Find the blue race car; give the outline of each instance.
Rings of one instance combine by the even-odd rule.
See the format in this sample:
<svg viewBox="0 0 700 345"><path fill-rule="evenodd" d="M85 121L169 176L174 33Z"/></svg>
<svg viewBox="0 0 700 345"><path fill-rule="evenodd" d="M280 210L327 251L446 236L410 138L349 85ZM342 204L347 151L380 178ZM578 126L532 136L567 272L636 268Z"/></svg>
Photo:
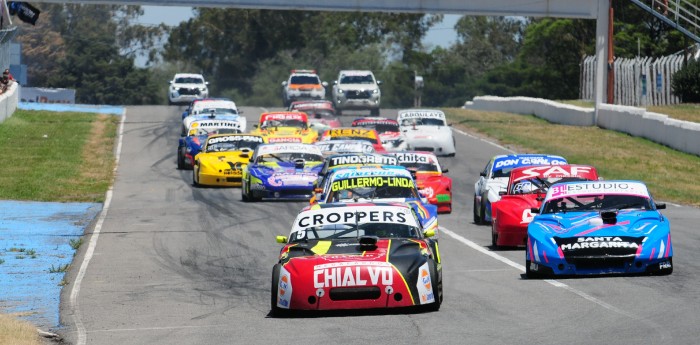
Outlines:
<svg viewBox="0 0 700 345"><path fill-rule="evenodd" d="M309 199L313 196L314 184L323 165L323 156L319 148L311 144L291 143L262 144L256 148L249 164L243 168L241 193L243 201L258 201L264 198L285 199Z"/></svg>
<svg viewBox="0 0 700 345"><path fill-rule="evenodd" d="M644 184L637 181L613 181L562 182L551 186L540 209L533 209L532 213L539 213L528 226L526 258L526 276L531 277L612 274L671 274L673 270L672 259L673 255L669 220L657 210L665 208L665 204L655 203Z"/></svg>
<svg viewBox="0 0 700 345"><path fill-rule="evenodd" d="M385 165L380 167L372 166L360 166L336 169L332 169L322 186L323 190L318 199L318 203L382 202L400 202L408 204L414 209L424 228L438 232L438 224L437 219L438 211L437 206L428 203L427 199L421 198L415 181L410 171L402 166L393 166Z"/></svg>
<svg viewBox="0 0 700 345"><path fill-rule="evenodd" d="M216 134L234 133L242 133L241 124L238 120L206 119L192 121L187 131L187 135L180 137L178 142L177 161L177 165L178 169L192 169L195 156L200 152L202 147L208 136Z"/></svg>

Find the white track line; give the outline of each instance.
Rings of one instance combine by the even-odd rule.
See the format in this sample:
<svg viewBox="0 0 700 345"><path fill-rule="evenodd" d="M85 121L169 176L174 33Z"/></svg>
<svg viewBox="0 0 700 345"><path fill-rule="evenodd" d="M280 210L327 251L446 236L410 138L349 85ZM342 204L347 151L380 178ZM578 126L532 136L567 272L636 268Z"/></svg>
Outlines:
<svg viewBox="0 0 700 345"><path fill-rule="evenodd" d="M507 258L488 250L472 241L471 241L444 227L440 227L440 231L473 249L483 254L487 255L520 271L525 272L525 267ZM633 319L639 319L639 318L625 311L611 305L605 302L567 285L556 280L548 279L542 280L556 287L562 288L579 296L589 301L599 305L609 310Z"/></svg>
<svg viewBox="0 0 700 345"><path fill-rule="evenodd" d="M78 300L78 296L80 292L82 281L85 275L87 268L92 257L105 219L112 199L113 189L113 183L106 193L105 202L93 231L89 244L79 270L69 299L70 307L78 336L77 345L86 345L86 330L82 321ZM122 147L124 127L126 116L126 110L125 108L120 123L118 137L118 142L115 155L114 179L116 179L116 173L119 163Z"/></svg>
<svg viewBox="0 0 700 345"><path fill-rule="evenodd" d="M459 129L453 127L452 129L458 133L463 135L486 143L506 151L510 153L516 153L516 152L496 143L473 135Z"/></svg>

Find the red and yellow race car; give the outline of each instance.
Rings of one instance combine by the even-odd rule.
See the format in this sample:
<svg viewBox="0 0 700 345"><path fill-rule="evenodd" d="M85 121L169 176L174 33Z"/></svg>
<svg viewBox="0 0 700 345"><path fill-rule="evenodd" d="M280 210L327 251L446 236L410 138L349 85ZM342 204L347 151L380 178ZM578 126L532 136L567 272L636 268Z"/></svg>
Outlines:
<svg viewBox="0 0 700 345"><path fill-rule="evenodd" d="M342 126L340 119L336 114L332 102L325 100L321 100L319 101L294 101L289 107L289 111L297 111L306 113L309 118L309 127L317 131L321 136L327 129L337 128Z"/></svg>
<svg viewBox="0 0 700 345"><path fill-rule="evenodd" d="M289 237L278 236L276 241L285 245L280 251L279 262L273 266L271 286L271 314L276 316L295 310L320 310L419 307L429 310L439 310L442 300L442 272L437 240L431 239L435 234L433 230L424 230L411 206L401 203L352 203L332 204L314 204L303 209L295 219Z"/></svg>
<svg viewBox="0 0 700 345"><path fill-rule="evenodd" d="M314 130L309 128L308 117L306 113L300 112L283 111L279 112L270 112L261 114L259 122L250 134L262 136L266 143L303 143L310 144L318 141L318 133Z"/></svg>
<svg viewBox="0 0 700 345"><path fill-rule="evenodd" d="M429 203L438 206L438 213L451 213L452 209L452 179L444 174L448 172L448 169L441 167L435 154L428 152L410 152L389 152L385 155L393 156L397 158L399 164L407 168L414 176L421 196L427 199Z"/></svg>
<svg viewBox="0 0 700 345"><path fill-rule="evenodd" d="M584 165L547 165L545 166L529 166L514 168L511 172L506 191L499 192L501 199L492 204L492 245L497 248L501 246L525 246L527 242L527 232L529 223L533 220L534 216L531 210L535 208L539 209L550 186L555 183L561 182L595 180L600 179L594 166Z"/></svg>
<svg viewBox="0 0 700 345"><path fill-rule="evenodd" d="M377 131L373 129L369 129L354 127L341 127L339 128L329 129L322 134L320 141L341 140L363 140L368 141L374 146L376 153L381 153L386 152L379 138Z"/></svg>

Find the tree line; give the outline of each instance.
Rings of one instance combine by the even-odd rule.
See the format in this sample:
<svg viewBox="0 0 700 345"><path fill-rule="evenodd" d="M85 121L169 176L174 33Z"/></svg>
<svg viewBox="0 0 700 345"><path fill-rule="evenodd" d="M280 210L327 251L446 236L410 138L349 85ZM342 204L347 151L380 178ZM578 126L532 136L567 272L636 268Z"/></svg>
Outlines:
<svg viewBox="0 0 700 345"><path fill-rule="evenodd" d="M167 81L177 72L201 72L209 82L212 96L227 97L246 105L282 106L280 82L295 68L315 68L323 80L332 81L340 69L371 69L382 82L383 107L408 107L413 105L413 75L423 75L425 82L422 99L424 106L459 106L476 95L528 96L552 99L577 99L579 94L579 65L583 56L595 54L595 20L574 19L464 16L455 24L458 40L449 47L426 47L421 43L428 30L442 21L443 15L418 14L291 11L196 8L191 19L173 27L164 25L148 26L138 24L137 19L143 12L139 6L67 4L43 4L41 18L35 27L22 26L16 39L23 44L23 58L28 67L28 86L76 88L76 102L99 104L166 104ZM667 55L681 51L691 44L685 37L629 2L615 1L615 56L623 57ZM135 67L134 60L139 56L148 60L146 67Z"/></svg>

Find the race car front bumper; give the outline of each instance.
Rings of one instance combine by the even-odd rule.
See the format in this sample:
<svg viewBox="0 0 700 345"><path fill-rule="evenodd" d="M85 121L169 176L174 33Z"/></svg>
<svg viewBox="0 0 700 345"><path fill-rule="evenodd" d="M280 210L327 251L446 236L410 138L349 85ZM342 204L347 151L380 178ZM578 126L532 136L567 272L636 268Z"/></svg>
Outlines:
<svg viewBox="0 0 700 345"><path fill-rule="evenodd" d="M240 187L242 184L242 175L240 171L234 171L229 174L205 174L201 173L199 174L198 183L202 185L215 186Z"/></svg>

